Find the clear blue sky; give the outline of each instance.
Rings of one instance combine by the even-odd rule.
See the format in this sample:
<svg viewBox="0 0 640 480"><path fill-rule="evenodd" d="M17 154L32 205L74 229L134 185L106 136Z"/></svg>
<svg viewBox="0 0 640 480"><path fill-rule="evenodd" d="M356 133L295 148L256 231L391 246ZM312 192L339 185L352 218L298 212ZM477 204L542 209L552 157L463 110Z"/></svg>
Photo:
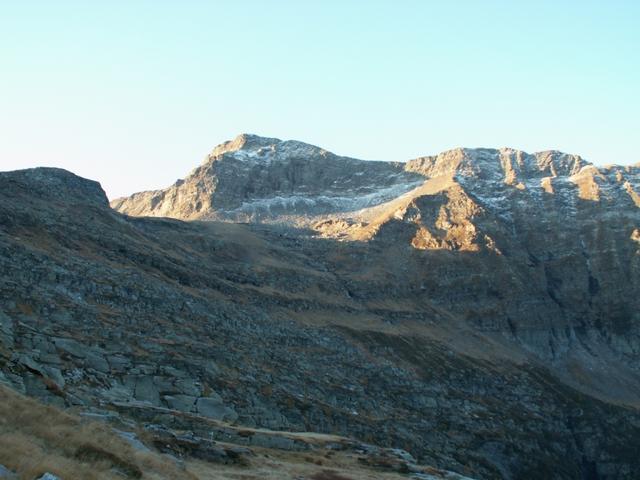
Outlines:
<svg viewBox="0 0 640 480"><path fill-rule="evenodd" d="M100 181L110 197L168 185L194 168L215 145L242 132L307 141L341 154L370 159L405 160L459 146L511 147L534 151L554 148L579 154L598 164L640 162L640 1L624 1L328 1L71 1L0 0L0 171L40 165L59 166Z"/></svg>

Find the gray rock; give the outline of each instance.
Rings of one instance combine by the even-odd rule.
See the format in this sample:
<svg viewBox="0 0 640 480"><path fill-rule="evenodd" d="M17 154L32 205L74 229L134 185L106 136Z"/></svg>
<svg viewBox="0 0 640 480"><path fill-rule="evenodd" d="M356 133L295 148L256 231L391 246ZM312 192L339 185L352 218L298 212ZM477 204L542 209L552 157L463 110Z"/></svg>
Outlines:
<svg viewBox="0 0 640 480"><path fill-rule="evenodd" d="M62 338L57 338L52 340L56 347L72 356L80 358L85 358L88 347L72 339Z"/></svg>
<svg viewBox="0 0 640 480"><path fill-rule="evenodd" d="M7 479L7 480L15 478L15 473L10 470L4 466L5 465L0 464L0 479Z"/></svg>
<svg viewBox="0 0 640 480"><path fill-rule="evenodd" d="M169 408L180 411L187 412L191 412L194 410L196 399L197 398L192 396L186 395L167 395L163 397L164 400Z"/></svg>
<svg viewBox="0 0 640 480"><path fill-rule="evenodd" d="M153 377L147 376L136 377L135 383L134 398L138 400L148 402L155 406L160 406L160 397L159 392L153 381Z"/></svg>
<svg viewBox="0 0 640 480"><path fill-rule="evenodd" d="M140 441L134 432L123 431L116 429L114 429L116 433L134 448L139 451L144 452L152 452L149 448Z"/></svg>
<svg viewBox="0 0 640 480"><path fill-rule="evenodd" d="M402 449L389 449L389 452L399 458L405 461L405 462L414 464L416 463L416 459L408 452Z"/></svg>
<svg viewBox="0 0 640 480"><path fill-rule="evenodd" d="M198 414L213 419L231 422L235 421L238 417L238 414L231 408L225 406L222 400L219 396L213 396L211 397L202 397L197 399L196 404L196 410Z"/></svg>
<svg viewBox="0 0 640 480"><path fill-rule="evenodd" d="M24 379L25 377L20 375L8 372L4 372L0 371L0 383L3 383L17 391L22 394L26 394L26 388Z"/></svg>
<svg viewBox="0 0 640 480"><path fill-rule="evenodd" d="M44 376L44 369L31 355L23 354L18 356L17 361L19 363L31 370L39 373Z"/></svg>
<svg viewBox="0 0 640 480"><path fill-rule="evenodd" d="M114 355L107 357L108 365L109 363L110 368L119 373L125 372L130 369L131 365L131 359L128 358L122 355Z"/></svg>
<svg viewBox="0 0 640 480"><path fill-rule="evenodd" d="M37 361L28 355L21 355L17 361L30 370L39 374L43 377L48 378L54 382L59 389L65 388L65 380L59 368L47 365L42 365Z"/></svg>
<svg viewBox="0 0 640 480"><path fill-rule="evenodd" d="M12 347L14 342L14 337L13 322L4 312L0 311L0 346L3 345L7 348Z"/></svg>
<svg viewBox="0 0 640 480"><path fill-rule="evenodd" d="M438 407L438 403L436 398L432 397L424 397L423 402L424 406L427 408L436 408Z"/></svg>
<svg viewBox="0 0 640 480"><path fill-rule="evenodd" d="M86 367L97 371L103 373L107 373L111 370L109 364L106 359L101 353L92 350L88 350L86 354L85 363Z"/></svg>
<svg viewBox="0 0 640 480"><path fill-rule="evenodd" d="M138 364L129 370L129 373L133 375L147 375L151 376L155 373L157 368L155 365L147 364Z"/></svg>
<svg viewBox="0 0 640 480"><path fill-rule="evenodd" d="M0 384L5 384L3 385L11 386L11 383L9 379L4 373L4 372L0 370Z"/></svg>
<svg viewBox="0 0 640 480"><path fill-rule="evenodd" d="M65 380L60 369L50 366L44 366L44 372L47 377L54 382L59 389L63 389L65 386Z"/></svg>
<svg viewBox="0 0 640 480"><path fill-rule="evenodd" d="M116 382L113 382L111 386L108 388L101 390L101 397L110 402L127 402L133 399L133 394L135 386L135 382L130 386Z"/></svg>
<svg viewBox="0 0 640 480"><path fill-rule="evenodd" d="M202 394L202 388L201 384L197 380L190 378L180 378L175 381L174 385L177 391L183 394L197 397Z"/></svg>
<svg viewBox="0 0 640 480"><path fill-rule="evenodd" d="M186 378L188 377L188 373L184 371L178 369L171 366L162 366L160 369L162 373L166 375L167 376L177 378Z"/></svg>
<svg viewBox="0 0 640 480"><path fill-rule="evenodd" d="M176 389L174 385L174 380L172 377L160 376L154 376L153 379L154 384L160 393L171 394L176 392Z"/></svg>
<svg viewBox="0 0 640 480"><path fill-rule="evenodd" d="M54 344L51 339L44 335L40 334L32 336L32 340L34 352L37 352L37 357L41 358L43 354L51 354L56 353L56 348Z"/></svg>
<svg viewBox="0 0 640 480"><path fill-rule="evenodd" d="M309 446L284 436L268 434L269 433L255 433L250 439L251 445L266 448L270 448L291 451L304 450Z"/></svg>
<svg viewBox="0 0 640 480"><path fill-rule="evenodd" d="M48 364L53 365L60 366L63 364L62 360L58 354L56 353L41 352L39 356L39 361L44 364Z"/></svg>

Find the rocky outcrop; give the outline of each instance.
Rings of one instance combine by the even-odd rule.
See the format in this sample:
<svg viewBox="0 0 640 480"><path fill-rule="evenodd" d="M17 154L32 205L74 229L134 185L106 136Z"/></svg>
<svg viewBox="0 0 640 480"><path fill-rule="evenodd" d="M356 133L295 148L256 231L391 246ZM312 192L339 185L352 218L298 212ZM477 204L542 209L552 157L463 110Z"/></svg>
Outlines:
<svg viewBox="0 0 640 480"><path fill-rule="evenodd" d="M31 169L8 172L3 172L0 176L0 188L12 195L19 195L25 200L31 200L42 199L46 201L67 203L71 200L81 205L92 205L103 207L108 205L107 197L98 182L85 179L63 169L46 167L40 167Z"/></svg>
<svg viewBox="0 0 640 480"><path fill-rule="evenodd" d="M320 148L297 141L285 141L245 134L215 148L202 164L183 180L164 190L139 193L127 198L112 201L113 208L128 215L159 216L186 219L215 219L239 221L255 221L302 220L306 217L362 209L394 198L421 183L420 175L404 171L402 163L370 162L337 156Z"/></svg>

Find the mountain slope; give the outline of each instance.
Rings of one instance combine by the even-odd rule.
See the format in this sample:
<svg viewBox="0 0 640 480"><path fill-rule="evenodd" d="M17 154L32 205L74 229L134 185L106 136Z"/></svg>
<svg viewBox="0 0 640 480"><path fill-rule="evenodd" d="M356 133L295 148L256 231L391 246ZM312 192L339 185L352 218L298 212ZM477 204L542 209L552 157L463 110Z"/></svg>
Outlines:
<svg viewBox="0 0 640 480"><path fill-rule="evenodd" d="M335 263L330 267L359 282L363 297L376 297L376 289L382 289L399 304L410 305L427 298L481 330L503 334L554 365L574 386L636 404L640 385L635 361L640 354L640 307L635 290L640 281L640 167L636 166L596 168L578 156L552 151L531 154L511 149L455 149L435 156L418 158L405 164L359 161L338 156L300 142L243 135L216 148L204 165L169 190L139 194L111 204L122 213L205 219L246 220L312 228L322 237L379 243L387 250L387 256L369 265ZM404 251L406 245L425 252L421 257ZM475 253L447 257L438 251ZM589 364L587 377L599 378L585 383L583 368ZM594 354L607 359L591 363ZM361 282L367 274L370 282Z"/></svg>
<svg viewBox="0 0 640 480"><path fill-rule="evenodd" d="M391 184L378 175L367 191L403 184L402 193L360 210L308 210L262 216L263 224L140 218L112 211L96 184L55 168L0 173L0 382L55 405L105 409L138 420L209 435L191 415L205 416L241 427L345 434L371 443L408 450L422 462L478 478L632 479L640 466L637 448L640 432L638 356L638 246L637 167L596 169L577 158L554 152L529 156L508 150L457 150L407 163L383 166ZM233 177L213 177L213 206L219 187ZM224 214L208 211L203 220Z"/></svg>

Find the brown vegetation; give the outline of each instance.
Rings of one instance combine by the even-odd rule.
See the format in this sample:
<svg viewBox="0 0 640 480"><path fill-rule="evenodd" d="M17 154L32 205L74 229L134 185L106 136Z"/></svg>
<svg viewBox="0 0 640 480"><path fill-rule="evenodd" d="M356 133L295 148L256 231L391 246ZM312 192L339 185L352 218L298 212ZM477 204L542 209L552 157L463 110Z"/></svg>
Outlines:
<svg viewBox="0 0 640 480"><path fill-rule="evenodd" d="M0 387L0 463L17 472L20 479L31 480L46 472L51 472L66 480L101 480L129 478L159 479L163 478L182 479L195 479L193 475L179 469L172 461L157 454L136 451L106 425L81 419L52 407L45 406L4 387Z"/></svg>
<svg viewBox="0 0 640 480"><path fill-rule="evenodd" d="M50 406L46 406L0 385L0 464L16 472L20 480L33 480L48 471L65 480L165 479L176 480L222 480L226 479L281 480L304 477L313 480L399 480L403 477L393 473L382 473L359 465L351 455L317 449L307 453L302 453L264 449L256 449L257 454L242 465L224 465L197 460L188 460L181 469L173 459L156 452L138 452L106 424L90 421ZM305 439L311 444L331 437L315 434L291 434Z"/></svg>

